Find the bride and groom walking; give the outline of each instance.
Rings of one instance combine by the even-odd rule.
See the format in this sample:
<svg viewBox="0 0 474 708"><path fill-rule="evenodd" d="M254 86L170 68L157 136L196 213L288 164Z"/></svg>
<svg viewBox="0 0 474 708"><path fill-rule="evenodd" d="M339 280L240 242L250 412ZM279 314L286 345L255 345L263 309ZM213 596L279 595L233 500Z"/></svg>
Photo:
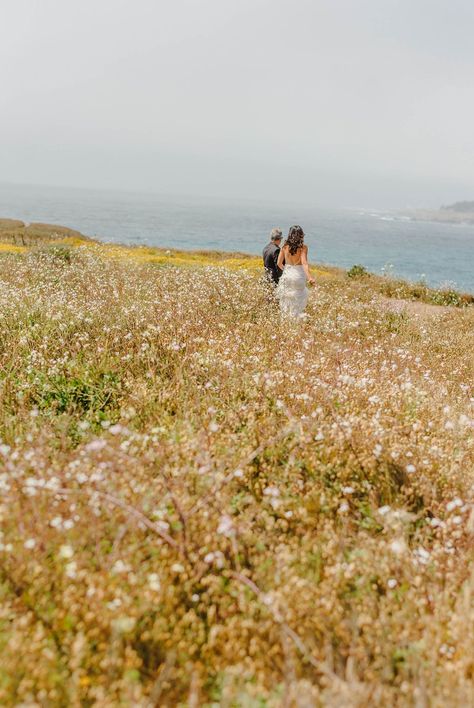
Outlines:
<svg viewBox="0 0 474 708"><path fill-rule="evenodd" d="M266 277L268 281L275 289L275 295L279 301L281 313L286 316L293 317L299 317L303 315L308 299L308 290L305 282L312 284L316 283L309 270L308 257L308 249L304 242L304 233L301 226L295 225L289 228L288 236L281 248L282 233L280 229L274 228L271 233L269 242L263 251L263 259Z"/></svg>

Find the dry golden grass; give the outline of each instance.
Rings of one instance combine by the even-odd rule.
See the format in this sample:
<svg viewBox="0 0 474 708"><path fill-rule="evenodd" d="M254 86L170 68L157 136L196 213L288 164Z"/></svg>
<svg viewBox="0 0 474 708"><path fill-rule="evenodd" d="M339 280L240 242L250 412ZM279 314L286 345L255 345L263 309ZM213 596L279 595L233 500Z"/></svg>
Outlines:
<svg viewBox="0 0 474 708"><path fill-rule="evenodd" d="M472 573L473 505L473 308L448 308L423 317L412 311L389 312L370 280L352 281L327 268L311 293L307 319L297 325L283 321L255 271L257 260L239 256L232 269L220 255L201 254L184 263L153 251L90 244L77 248L61 245L19 253L0 253L0 474L1 704L32 706L149 706L160 705L293 706L469 706L473 696L474 578Z"/></svg>

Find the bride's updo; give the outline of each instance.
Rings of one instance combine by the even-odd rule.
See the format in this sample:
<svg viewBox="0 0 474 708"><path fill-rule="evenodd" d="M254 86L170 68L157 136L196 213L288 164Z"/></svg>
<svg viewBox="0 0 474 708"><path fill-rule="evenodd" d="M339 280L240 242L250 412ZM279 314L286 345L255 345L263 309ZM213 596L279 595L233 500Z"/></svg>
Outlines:
<svg viewBox="0 0 474 708"><path fill-rule="evenodd" d="M303 246L304 240L304 232L300 225L295 225L290 227L288 235L284 245L289 247L289 251L291 255L296 254L298 250Z"/></svg>

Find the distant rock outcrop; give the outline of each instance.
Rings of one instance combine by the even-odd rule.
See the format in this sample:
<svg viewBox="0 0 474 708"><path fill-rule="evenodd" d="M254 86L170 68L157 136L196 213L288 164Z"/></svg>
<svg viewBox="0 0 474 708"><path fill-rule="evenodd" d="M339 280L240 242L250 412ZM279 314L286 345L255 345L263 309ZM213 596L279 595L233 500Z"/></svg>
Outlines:
<svg viewBox="0 0 474 708"><path fill-rule="evenodd" d="M462 201L441 207L437 210L427 210L423 209L407 210L401 213L405 216L407 216L414 221L427 221L450 224L474 224L474 201Z"/></svg>
<svg viewBox="0 0 474 708"><path fill-rule="evenodd" d="M453 204L441 207L442 210L447 210L457 212L466 213L470 213L474 212L474 201L461 201Z"/></svg>

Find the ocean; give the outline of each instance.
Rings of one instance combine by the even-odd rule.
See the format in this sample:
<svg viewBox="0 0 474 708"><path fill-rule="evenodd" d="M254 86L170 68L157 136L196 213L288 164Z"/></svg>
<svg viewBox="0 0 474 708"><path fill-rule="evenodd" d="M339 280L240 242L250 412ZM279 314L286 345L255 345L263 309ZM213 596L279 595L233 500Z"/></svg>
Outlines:
<svg viewBox="0 0 474 708"><path fill-rule="evenodd" d="M452 286L463 291L474 292L474 225L459 225L412 221L395 213L364 209L327 209L310 205L290 205L257 201L166 196L156 194L0 184L0 217L60 224L77 229L87 235L106 241L183 249L211 249L259 254L266 243L271 229L277 225L286 233L291 224L301 224L306 234L310 261L335 265L346 268L358 263L375 273L390 271L395 275L414 281L424 280L431 286Z"/></svg>

